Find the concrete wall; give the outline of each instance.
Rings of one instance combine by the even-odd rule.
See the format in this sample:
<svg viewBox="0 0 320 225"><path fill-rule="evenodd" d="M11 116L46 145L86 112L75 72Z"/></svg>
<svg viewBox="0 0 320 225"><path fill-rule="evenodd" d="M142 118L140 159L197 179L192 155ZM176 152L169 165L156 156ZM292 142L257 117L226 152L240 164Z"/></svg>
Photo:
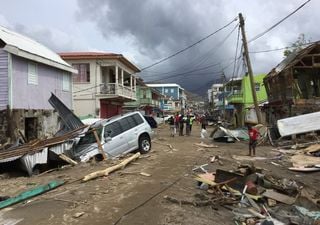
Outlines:
<svg viewBox="0 0 320 225"><path fill-rule="evenodd" d="M7 52L2 49L0 49L0 110L6 109L6 108L8 104L8 56Z"/></svg>
<svg viewBox="0 0 320 225"><path fill-rule="evenodd" d="M42 139L48 137L52 137L59 129L60 122L57 113L52 110L39 110L29 109L31 110L23 109L13 109L12 111L4 110L0 111L0 144L6 142L9 137L11 138L11 143L15 143L19 137L18 130L20 130L24 136L26 134L25 127L25 118L36 118L37 123L36 124L36 135L35 135L38 139Z"/></svg>
<svg viewBox="0 0 320 225"><path fill-rule="evenodd" d="M12 72L13 108L16 109L33 109L52 110L52 106L49 104L48 100L51 96L51 92L55 94L67 107L72 108L72 89L69 91L62 91L63 71L43 64L37 63L38 79L38 85L28 84L28 66L29 60L13 55L12 56Z"/></svg>

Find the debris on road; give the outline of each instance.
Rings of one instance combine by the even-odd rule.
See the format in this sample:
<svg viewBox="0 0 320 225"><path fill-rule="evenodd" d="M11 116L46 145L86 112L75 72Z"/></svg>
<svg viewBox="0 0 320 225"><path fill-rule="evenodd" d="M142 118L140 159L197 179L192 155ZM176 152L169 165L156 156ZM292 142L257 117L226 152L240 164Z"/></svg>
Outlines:
<svg viewBox="0 0 320 225"><path fill-rule="evenodd" d="M82 181L85 182L94 179L98 177L104 176L108 176L111 173L115 171L120 169L124 169L129 163L139 158L140 157L140 153L139 152L124 160L120 163L114 166L106 168L107 169L97 171L89 174L83 177Z"/></svg>
<svg viewBox="0 0 320 225"><path fill-rule="evenodd" d="M193 144L199 147L208 148L218 148L218 146L216 145L210 144L206 144L202 142L198 143Z"/></svg>

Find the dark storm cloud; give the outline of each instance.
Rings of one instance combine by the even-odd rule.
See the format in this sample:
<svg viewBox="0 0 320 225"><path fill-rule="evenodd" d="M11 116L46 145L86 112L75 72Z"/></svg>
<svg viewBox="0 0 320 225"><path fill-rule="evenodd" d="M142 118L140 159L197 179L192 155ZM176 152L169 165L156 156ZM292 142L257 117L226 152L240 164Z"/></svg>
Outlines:
<svg viewBox="0 0 320 225"><path fill-rule="evenodd" d="M142 68L188 46L231 21L242 10L248 22L248 30L251 37L265 29L297 7L301 2L284 1L280 3L276 1L245 1L217 1L203 0L199 1L187 0L182 1L174 0L163 1L149 0L137 0L133 1L123 0L98 0L94 1L78 0L79 10L76 17L80 20L88 20L94 23L108 41L114 36L130 39L135 45L141 57L137 57L135 62ZM152 68L140 75L147 81L158 80L172 74L172 79L162 80L162 82L177 82L189 90L204 93L213 80L221 76L218 70L229 64L230 58L234 57L236 42L236 30L222 46L221 42L231 30L232 26L193 48L166 62ZM320 37L318 33L312 26L314 22L306 22L302 19L305 14L301 13L293 19L293 23L286 22L285 26L272 32L269 38L264 38L249 45L250 49L257 50L279 47L295 40L301 32ZM268 73L281 59L280 54L276 57L270 57L270 54L252 55L252 59L255 72L259 73L263 72ZM175 75L212 64L221 62L220 66L197 72L189 73L182 76ZM224 71L229 78L232 74L232 65ZM306 24L303 30L301 24ZM310 8L306 11L311 13ZM147 58L150 60L142 60Z"/></svg>
<svg viewBox="0 0 320 225"><path fill-rule="evenodd" d="M77 40L72 36L67 33L64 32L53 28L44 27L40 26L27 26L20 24L12 24L11 23L10 28L17 32L22 34L35 40L47 47L56 52L73 51L79 50L80 47L81 49L82 44L77 42Z"/></svg>

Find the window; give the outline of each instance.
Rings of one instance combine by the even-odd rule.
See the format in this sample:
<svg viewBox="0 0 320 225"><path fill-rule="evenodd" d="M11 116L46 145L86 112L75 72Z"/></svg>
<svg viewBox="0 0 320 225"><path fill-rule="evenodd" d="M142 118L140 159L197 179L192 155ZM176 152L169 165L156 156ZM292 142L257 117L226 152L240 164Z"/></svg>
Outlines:
<svg viewBox="0 0 320 225"><path fill-rule="evenodd" d="M133 117L137 125L144 123L143 122L143 120L139 114L134 114Z"/></svg>
<svg viewBox="0 0 320 225"><path fill-rule="evenodd" d="M119 122L117 121L114 122L105 126L104 137L110 137L112 138L122 133L122 130Z"/></svg>
<svg viewBox="0 0 320 225"><path fill-rule="evenodd" d="M28 84L32 84L37 85L38 83L38 77L37 64L30 62L28 64Z"/></svg>
<svg viewBox="0 0 320 225"><path fill-rule="evenodd" d="M123 133L124 132L128 130L131 129L130 125L127 119L128 118L124 118L119 121L122 129L123 129Z"/></svg>
<svg viewBox="0 0 320 225"><path fill-rule="evenodd" d="M171 88L171 93L174 93L174 88Z"/></svg>
<svg viewBox="0 0 320 225"><path fill-rule="evenodd" d="M70 91L71 89L71 77L69 73L65 72L63 72L63 76L62 89L64 91Z"/></svg>
<svg viewBox="0 0 320 225"><path fill-rule="evenodd" d="M259 83L255 83L255 89L256 91L260 91L260 84Z"/></svg>
<svg viewBox="0 0 320 225"><path fill-rule="evenodd" d="M96 143L96 140L93 132L88 132L83 138L82 136L78 144L78 145L89 144ZM102 127L100 127L96 129L96 131L99 137L100 137L100 136L102 132Z"/></svg>
<svg viewBox="0 0 320 225"><path fill-rule="evenodd" d="M134 116L130 116L126 118L129 124L130 128L130 129L136 126L137 124L133 117Z"/></svg>
<svg viewBox="0 0 320 225"><path fill-rule="evenodd" d="M74 68L78 70L78 74L73 74L73 82L76 83L89 83L90 81L90 65L88 63L84 63L82 64L72 64L73 68Z"/></svg>
<svg viewBox="0 0 320 225"><path fill-rule="evenodd" d="M168 88L165 88L165 93L168 93L169 92Z"/></svg>

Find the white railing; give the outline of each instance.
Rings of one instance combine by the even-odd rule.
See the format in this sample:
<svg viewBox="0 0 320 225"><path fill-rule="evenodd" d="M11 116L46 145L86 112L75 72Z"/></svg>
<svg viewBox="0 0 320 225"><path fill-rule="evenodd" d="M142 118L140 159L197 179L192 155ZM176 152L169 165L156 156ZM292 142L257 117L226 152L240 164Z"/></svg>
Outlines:
<svg viewBox="0 0 320 225"><path fill-rule="evenodd" d="M130 88L127 87L120 84L113 83L110 83L106 84L101 84L100 87L100 94L114 96L120 96L129 98L134 99L136 98L136 92Z"/></svg>

